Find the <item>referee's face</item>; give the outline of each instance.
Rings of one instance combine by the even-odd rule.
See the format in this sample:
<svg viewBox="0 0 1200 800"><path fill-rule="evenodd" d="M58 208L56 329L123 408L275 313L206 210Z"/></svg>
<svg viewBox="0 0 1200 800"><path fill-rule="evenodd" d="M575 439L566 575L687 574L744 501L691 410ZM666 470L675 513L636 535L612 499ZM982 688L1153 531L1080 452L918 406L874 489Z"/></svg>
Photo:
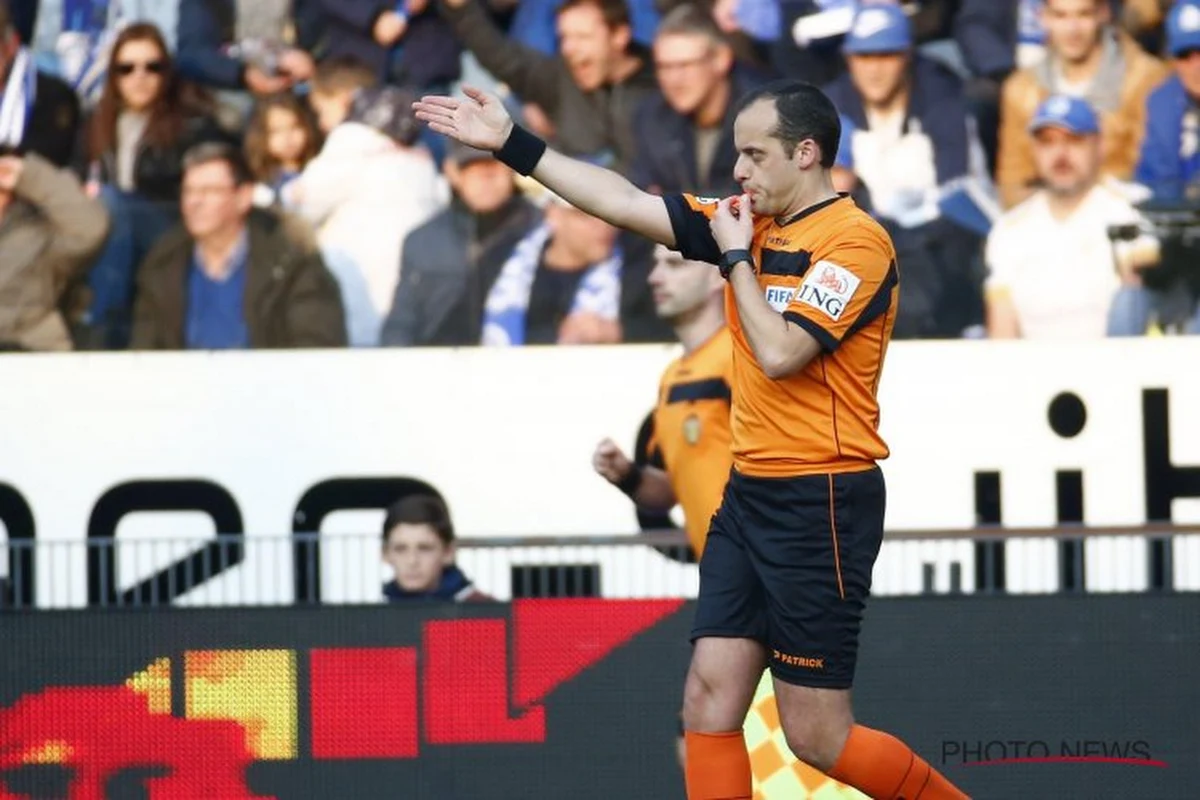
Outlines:
<svg viewBox="0 0 1200 800"><path fill-rule="evenodd" d="M814 154L811 142L800 144L790 156L784 151L782 142L776 135L778 117L774 100L761 99L748 106L739 113L734 125L734 136L738 154L733 176L750 199L753 213L762 216L781 216L794 204L803 187L803 168L811 165Z"/></svg>

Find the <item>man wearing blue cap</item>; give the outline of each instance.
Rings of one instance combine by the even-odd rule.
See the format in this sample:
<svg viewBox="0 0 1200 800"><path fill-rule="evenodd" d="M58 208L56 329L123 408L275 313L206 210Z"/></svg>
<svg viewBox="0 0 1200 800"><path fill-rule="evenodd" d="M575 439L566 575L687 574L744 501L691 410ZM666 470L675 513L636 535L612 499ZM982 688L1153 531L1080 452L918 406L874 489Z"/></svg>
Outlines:
<svg viewBox="0 0 1200 800"><path fill-rule="evenodd" d="M1043 187L1023 203L1002 216L990 234L985 258L989 269L986 298L990 338L1071 339L1099 338L1106 335L1114 302L1123 287L1141 289L1136 269L1157 260L1153 241L1141 240L1116 247L1108 239L1109 226L1138 224L1140 215L1112 183L1100 178L1102 161L1099 117L1084 100L1059 94L1040 104L1028 129L1033 141L1037 175Z"/></svg>
<svg viewBox="0 0 1200 800"><path fill-rule="evenodd" d="M1172 8L1166 22L1167 51L1171 58L1174 74L1164 82L1148 97L1146 110L1147 128L1134 178L1151 189L1156 198L1164 200L1200 199L1200 132L1200 0L1182 0Z"/></svg>
<svg viewBox="0 0 1200 800"><path fill-rule="evenodd" d="M1138 151L1145 129L1145 98L1170 73L1165 64L1143 51L1136 41L1113 24L1109 0L1044 0L1041 17L1046 36L1047 55L1040 63L1012 74L1005 82L1002 94L996 178L1002 203L1009 208L1030 195L1036 179L1035 157L1027 129L1038 105L1055 93L1085 99L1099 115L1104 174L1126 181L1133 176Z"/></svg>
<svg viewBox="0 0 1200 800"><path fill-rule="evenodd" d="M969 174L973 147L978 147L959 78L935 62L913 53L913 35L909 18L897 4L878 3L861 6L842 46L849 71L826 87L825 92L855 129L850 145L857 175L869 187L876 212L912 229L939 218L937 188ZM982 151L975 152L982 167Z"/></svg>
<svg viewBox="0 0 1200 800"><path fill-rule="evenodd" d="M990 221L991 180L961 80L937 62L914 52L914 37L909 18L898 4L873 3L860 6L842 46L849 70L824 89L843 117L844 142L838 154L853 162L853 171L869 193L871 213L886 224L901 255L906 277L895 329L896 338L955 337L982 323L980 271L974 268Z"/></svg>

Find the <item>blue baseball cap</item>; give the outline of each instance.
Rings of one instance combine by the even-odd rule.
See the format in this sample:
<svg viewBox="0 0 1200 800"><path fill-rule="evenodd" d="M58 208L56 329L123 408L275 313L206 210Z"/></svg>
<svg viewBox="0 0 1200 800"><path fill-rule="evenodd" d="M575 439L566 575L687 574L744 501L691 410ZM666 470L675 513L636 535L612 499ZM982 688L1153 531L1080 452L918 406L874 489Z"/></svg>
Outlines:
<svg viewBox="0 0 1200 800"><path fill-rule="evenodd" d="M1172 56L1179 56L1190 50L1200 50L1200 3L1195 0L1181 0L1171 8L1166 21L1166 31L1167 49Z"/></svg>
<svg viewBox="0 0 1200 800"><path fill-rule="evenodd" d="M860 7L844 40L842 50L846 54L868 54L905 52L913 47L913 35L910 21L898 3L887 3L865 4Z"/></svg>
<svg viewBox="0 0 1200 800"><path fill-rule="evenodd" d="M1028 127L1028 132L1034 134L1047 127L1053 127L1065 130L1076 135L1099 134L1099 124L1097 116L1091 106L1084 100L1064 95L1055 95L1045 100L1037 109L1033 118Z"/></svg>

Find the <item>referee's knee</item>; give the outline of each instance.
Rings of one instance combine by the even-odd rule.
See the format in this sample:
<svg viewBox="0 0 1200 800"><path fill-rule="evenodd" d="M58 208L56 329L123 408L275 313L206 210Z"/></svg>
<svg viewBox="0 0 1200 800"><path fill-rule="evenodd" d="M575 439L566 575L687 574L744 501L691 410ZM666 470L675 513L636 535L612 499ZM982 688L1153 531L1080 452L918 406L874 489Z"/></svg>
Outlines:
<svg viewBox="0 0 1200 800"><path fill-rule="evenodd" d="M854 720L845 708L826 706L822 703L805 703L802 708L780 707L781 723L787 745L798 759L822 771L828 771L837 761Z"/></svg>

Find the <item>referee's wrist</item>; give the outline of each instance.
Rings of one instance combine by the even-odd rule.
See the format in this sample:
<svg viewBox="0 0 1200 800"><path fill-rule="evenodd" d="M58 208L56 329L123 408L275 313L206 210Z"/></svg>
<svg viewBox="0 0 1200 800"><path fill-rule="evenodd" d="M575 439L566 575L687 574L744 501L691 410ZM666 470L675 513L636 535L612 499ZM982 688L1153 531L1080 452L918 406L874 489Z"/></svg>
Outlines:
<svg viewBox="0 0 1200 800"><path fill-rule="evenodd" d="M723 252L718 265L721 276L727 280L729 279L732 272L739 263L753 264L753 257L750 251L744 248L732 248Z"/></svg>
<svg viewBox="0 0 1200 800"><path fill-rule="evenodd" d="M497 160L524 176L531 175L544 154L547 147L546 142L531 132L525 129L513 121L511 129L503 145L494 153Z"/></svg>
<svg viewBox="0 0 1200 800"><path fill-rule="evenodd" d="M638 464L631 464L630 468L625 475L618 481L614 485L626 495L631 498L635 496L642 482L643 476L643 470Z"/></svg>

